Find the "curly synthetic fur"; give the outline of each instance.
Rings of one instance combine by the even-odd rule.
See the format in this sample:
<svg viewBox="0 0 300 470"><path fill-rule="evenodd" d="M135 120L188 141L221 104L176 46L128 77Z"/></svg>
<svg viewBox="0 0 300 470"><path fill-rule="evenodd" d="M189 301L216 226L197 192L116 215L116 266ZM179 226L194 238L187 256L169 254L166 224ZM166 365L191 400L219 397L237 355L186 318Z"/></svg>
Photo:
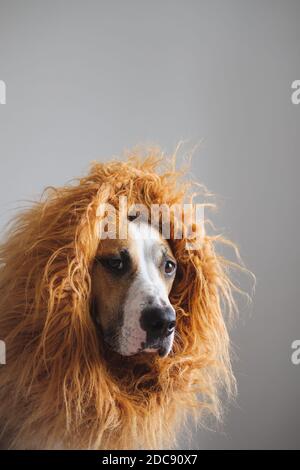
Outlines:
<svg viewBox="0 0 300 470"><path fill-rule="evenodd" d="M0 338L6 341L7 364L0 369L0 418L3 446L13 448L28 448L119 449L175 447L176 434L189 413L194 412L199 418L207 410L218 417L221 412L219 393L224 387L230 395L235 384L230 361L229 338L222 311L226 304L231 310L233 303L232 292L233 286L228 276L226 261L216 253L215 244L224 240L220 237L207 234L200 249L192 251L185 250L185 240L169 240L178 264L178 272L170 297L177 313L177 330L172 354L165 358L141 355L129 358L108 354L97 336L91 314L91 271L98 242L96 210L102 201L117 205L119 196L126 195L129 203L158 204L182 203L191 197L192 183L181 182L181 173L176 171L172 160L167 163L164 155L157 149L150 149L144 157L133 151L128 160L93 164L89 174L74 184L57 189L49 188L41 200L17 217L7 239L0 247Z"/></svg>

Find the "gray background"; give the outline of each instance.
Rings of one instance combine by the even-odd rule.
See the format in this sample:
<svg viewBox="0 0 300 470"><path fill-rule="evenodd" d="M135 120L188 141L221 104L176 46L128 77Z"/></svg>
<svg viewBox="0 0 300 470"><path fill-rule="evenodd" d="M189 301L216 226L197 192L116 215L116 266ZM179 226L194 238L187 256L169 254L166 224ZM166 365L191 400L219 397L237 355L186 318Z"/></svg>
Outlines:
<svg viewBox="0 0 300 470"><path fill-rule="evenodd" d="M239 398L229 409L224 425L217 429L194 432L191 441L183 438L180 445L203 449L226 448L299 448L300 413L299 409L300 367L291 364L291 342L300 338L299 301L299 140L300 106L291 104L291 83L300 77L300 1L257 0L253 1L213 0L159 1L62 1L0 0L0 78L7 83L7 105L0 105L0 222L2 228L22 200L34 197L47 185L60 185L84 172L91 160L109 158L138 143L159 143L165 151L172 152L180 138L195 143L203 139L203 144L194 156L193 173L220 197L221 207L214 220L222 232L239 243L245 263L258 277L253 307L243 309L232 337L238 358L234 366L239 386Z"/></svg>

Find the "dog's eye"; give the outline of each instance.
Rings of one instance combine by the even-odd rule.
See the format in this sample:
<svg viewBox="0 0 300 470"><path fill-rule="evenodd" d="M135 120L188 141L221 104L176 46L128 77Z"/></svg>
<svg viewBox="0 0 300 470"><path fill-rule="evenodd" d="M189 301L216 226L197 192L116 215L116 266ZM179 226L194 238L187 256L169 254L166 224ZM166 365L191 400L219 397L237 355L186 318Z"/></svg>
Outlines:
<svg viewBox="0 0 300 470"><path fill-rule="evenodd" d="M130 259L130 257L127 251L128 250L122 250L120 254L119 255L115 255L104 257L98 257L97 256L96 261L102 264L105 268L113 273L122 275L130 271L131 264Z"/></svg>
<svg viewBox="0 0 300 470"><path fill-rule="evenodd" d="M165 263L165 268L164 266L165 272L166 274L171 275L175 272L176 266L175 262L174 262L171 260L167 260Z"/></svg>
<svg viewBox="0 0 300 470"><path fill-rule="evenodd" d="M101 261L107 267L113 270L118 271L122 271L124 268L124 264L121 258L108 258Z"/></svg>
<svg viewBox="0 0 300 470"><path fill-rule="evenodd" d="M113 258L108 258L110 259L106 260L107 266L108 266L112 269L116 269L117 271L121 271L124 267L123 261L121 259Z"/></svg>

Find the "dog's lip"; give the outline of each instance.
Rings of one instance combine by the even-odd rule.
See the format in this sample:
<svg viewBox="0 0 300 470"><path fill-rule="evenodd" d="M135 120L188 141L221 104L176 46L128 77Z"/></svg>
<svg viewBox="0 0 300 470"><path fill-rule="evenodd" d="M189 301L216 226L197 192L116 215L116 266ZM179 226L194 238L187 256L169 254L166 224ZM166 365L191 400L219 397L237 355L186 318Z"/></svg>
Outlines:
<svg viewBox="0 0 300 470"><path fill-rule="evenodd" d="M143 348L142 347L141 352L150 353L157 353L160 349L160 347L145 347L147 348Z"/></svg>
<svg viewBox="0 0 300 470"><path fill-rule="evenodd" d="M158 353L159 357L166 357L168 354L168 349L164 346L159 346L155 347L150 347L142 349L141 352L143 352L149 354L149 353L156 354Z"/></svg>

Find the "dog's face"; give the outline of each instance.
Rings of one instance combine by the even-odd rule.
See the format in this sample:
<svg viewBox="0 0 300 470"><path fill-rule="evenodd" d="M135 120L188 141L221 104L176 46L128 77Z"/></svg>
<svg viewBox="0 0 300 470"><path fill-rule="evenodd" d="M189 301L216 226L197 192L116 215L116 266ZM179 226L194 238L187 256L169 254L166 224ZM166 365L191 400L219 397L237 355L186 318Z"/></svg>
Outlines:
<svg viewBox="0 0 300 470"><path fill-rule="evenodd" d="M109 344L112 349L124 356L129 356L141 352L158 352L160 356L168 355L172 347L175 329L175 312L169 300L169 296L176 272L176 262L167 241L162 238L159 232L146 223L138 223L133 221L128 224L128 235L126 239L107 239L101 240L95 261L92 275L93 309L94 320L101 331L105 342Z"/></svg>

